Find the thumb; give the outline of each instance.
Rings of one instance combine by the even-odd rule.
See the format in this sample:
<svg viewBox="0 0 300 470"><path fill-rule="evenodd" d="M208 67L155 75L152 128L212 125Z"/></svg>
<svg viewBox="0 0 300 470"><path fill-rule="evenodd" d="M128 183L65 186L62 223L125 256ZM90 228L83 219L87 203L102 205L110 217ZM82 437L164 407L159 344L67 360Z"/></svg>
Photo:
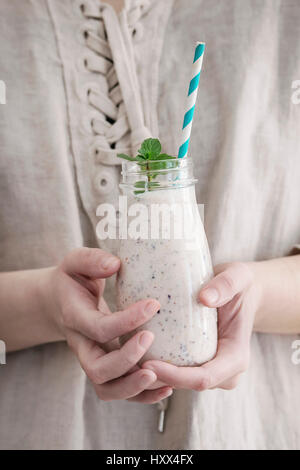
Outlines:
<svg viewBox="0 0 300 470"><path fill-rule="evenodd" d="M252 272L247 264L248 263L229 263L226 268L206 284L201 290L198 297L200 302L210 307L220 307L232 300L234 296L241 292L251 284L252 280Z"/></svg>
<svg viewBox="0 0 300 470"><path fill-rule="evenodd" d="M95 279L107 278L115 273L120 268L120 259L109 253L97 248L93 248L81 247L69 252L65 257L60 267L68 274L83 275Z"/></svg>

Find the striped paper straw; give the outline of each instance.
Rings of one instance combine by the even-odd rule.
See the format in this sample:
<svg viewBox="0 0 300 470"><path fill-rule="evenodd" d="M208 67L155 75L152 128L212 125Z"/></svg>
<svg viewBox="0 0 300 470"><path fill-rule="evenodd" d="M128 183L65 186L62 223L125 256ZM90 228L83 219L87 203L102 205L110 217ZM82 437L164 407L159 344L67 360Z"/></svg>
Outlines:
<svg viewBox="0 0 300 470"><path fill-rule="evenodd" d="M182 136L178 154L178 158L182 158L187 156L191 132L196 101L197 97L198 90L203 58L205 47L205 43L197 42L196 45L194 58L192 72L192 77L189 86L186 108L182 129Z"/></svg>

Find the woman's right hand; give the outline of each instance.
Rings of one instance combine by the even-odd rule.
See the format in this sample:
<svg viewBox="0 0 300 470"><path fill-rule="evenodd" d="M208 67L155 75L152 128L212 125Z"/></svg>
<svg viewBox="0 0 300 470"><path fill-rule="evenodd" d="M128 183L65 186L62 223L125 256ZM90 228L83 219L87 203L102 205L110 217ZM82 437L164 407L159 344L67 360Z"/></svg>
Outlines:
<svg viewBox="0 0 300 470"><path fill-rule="evenodd" d="M106 278L111 276L119 270L120 260L116 257L99 249L80 248L68 253L59 266L48 271L50 278L47 303L51 305L50 309L52 318L78 359L83 369L93 384L99 398L105 401L126 399L144 403L155 403L170 395L172 391L171 387L161 387L154 390L149 390L157 380L156 374L149 370L141 369L136 365L150 346L154 338L152 333L148 331L138 332L121 347L117 338L132 331L146 322L157 313L160 307L159 303L153 299L139 301L123 311L111 313L102 296Z"/></svg>

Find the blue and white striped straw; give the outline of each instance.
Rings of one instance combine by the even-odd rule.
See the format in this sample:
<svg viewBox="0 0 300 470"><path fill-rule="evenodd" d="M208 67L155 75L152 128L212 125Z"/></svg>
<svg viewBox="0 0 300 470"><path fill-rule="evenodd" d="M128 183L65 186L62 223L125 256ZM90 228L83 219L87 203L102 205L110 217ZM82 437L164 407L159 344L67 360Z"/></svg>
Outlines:
<svg viewBox="0 0 300 470"><path fill-rule="evenodd" d="M203 58L205 47L205 43L197 42L195 50L192 72L192 77L190 81L187 100L186 107L182 129L182 136L178 154L178 158L182 158L187 156L191 132L196 101L197 97L198 90Z"/></svg>

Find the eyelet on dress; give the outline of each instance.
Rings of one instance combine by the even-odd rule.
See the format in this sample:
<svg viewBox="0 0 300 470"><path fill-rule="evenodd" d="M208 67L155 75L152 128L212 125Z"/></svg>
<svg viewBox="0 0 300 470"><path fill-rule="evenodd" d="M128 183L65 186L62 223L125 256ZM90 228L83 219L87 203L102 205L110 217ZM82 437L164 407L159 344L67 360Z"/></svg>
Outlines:
<svg viewBox="0 0 300 470"><path fill-rule="evenodd" d="M77 29L76 33L78 41L82 46L86 47L86 37L85 37L88 30L88 25L85 23L84 23Z"/></svg>
<svg viewBox="0 0 300 470"><path fill-rule="evenodd" d="M89 154L91 158L95 165L99 164L111 167L112 166L121 166L122 162L120 158L116 156L116 152L111 149L107 143L106 139L104 135L95 135L92 142L89 148ZM117 149L118 153L123 153L128 154L131 150L127 147L121 147Z"/></svg>
<svg viewBox="0 0 300 470"><path fill-rule="evenodd" d="M90 70L88 68L88 59L84 56L80 57L79 57L76 64L77 66L77 70L81 73L90 73Z"/></svg>
<svg viewBox="0 0 300 470"><path fill-rule="evenodd" d="M91 22L92 21L85 21L85 22L81 24L79 28L77 29L76 33L78 40L79 43L85 47L86 47L86 43L89 33L95 32L95 26L94 28Z"/></svg>
<svg viewBox="0 0 300 470"><path fill-rule="evenodd" d="M74 0L75 5L75 10L78 14L79 12L80 17L84 16L85 17L84 13L85 7L85 0Z"/></svg>
<svg viewBox="0 0 300 470"><path fill-rule="evenodd" d="M84 84L80 86L77 93L81 101L88 103L89 103L89 95L92 90L96 92L101 92L101 88L97 82L94 82L90 81L92 82L87 82Z"/></svg>
<svg viewBox="0 0 300 470"><path fill-rule="evenodd" d="M100 169L102 170L95 176L94 181L95 189L101 194L106 194L110 192L114 189L114 182L111 177L111 173L107 170Z"/></svg>
<svg viewBox="0 0 300 470"><path fill-rule="evenodd" d="M105 151L106 150L103 144L103 136L96 135L93 141L91 145L90 144L89 153L95 163L102 163L101 158L101 151Z"/></svg>
<svg viewBox="0 0 300 470"><path fill-rule="evenodd" d="M137 23L132 30L132 36L135 42L136 41L140 41L142 39L144 31L144 28L142 24L141 23Z"/></svg>
<svg viewBox="0 0 300 470"><path fill-rule="evenodd" d="M98 6L99 0L73 0L71 1L75 3L75 8L80 14L86 18L94 18L98 19L102 17L102 11L101 7Z"/></svg>

